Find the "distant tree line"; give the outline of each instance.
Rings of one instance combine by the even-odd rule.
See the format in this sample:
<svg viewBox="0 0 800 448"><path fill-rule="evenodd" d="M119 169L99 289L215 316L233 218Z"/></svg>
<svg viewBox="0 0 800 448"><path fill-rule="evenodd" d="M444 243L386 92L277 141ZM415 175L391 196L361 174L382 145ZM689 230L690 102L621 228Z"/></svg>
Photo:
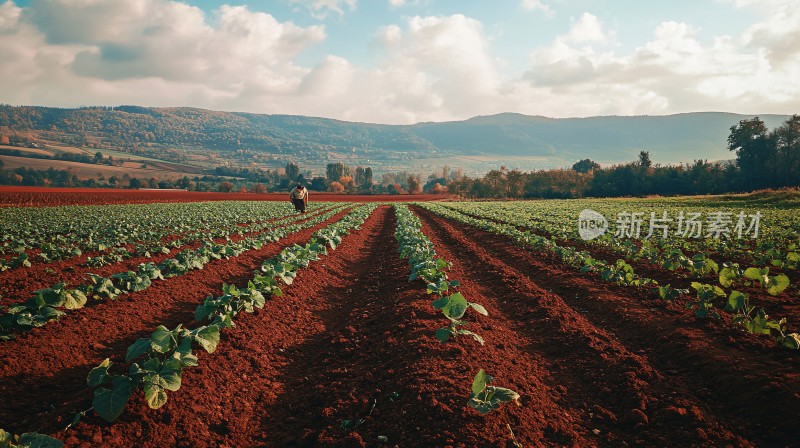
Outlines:
<svg viewBox="0 0 800 448"><path fill-rule="evenodd" d="M374 184L372 167L353 167L340 163L332 163L327 165L325 176L312 177L309 173L303 174L300 166L293 162L288 163L284 169L265 170L252 168L218 167L203 176L185 176L178 179L139 178L125 174L106 177L102 174L92 178L82 178L68 170L51 168L45 169L24 168L6 169L0 159L0 185L106 188L154 188L169 189L178 188L193 191L251 192L262 193L270 191L289 191L295 184L302 184L312 190L339 193L362 194L385 193L386 187ZM88 163L113 163L114 159L110 157L104 159L99 151ZM86 155L74 161L85 162Z"/></svg>
<svg viewBox="0 0 800 448"><path fill-rule="evenodd" d="M730 129L726 147L736 155L735 162L711 162L700 160L680 165L653 165L649 151L641 151L636 161L604 168L590 159L580 160L569 169L546 170L526 172L503 167L476 178L465 177L462 170L443 167L423 180L419 174L403 171L384 173L376 181L371 167L349 166L341 162L327 164L324 175L314 176L293 161L284 168L264 170L255 168L218 167L205 175L169 180L154 178L141 179L127 175L87 179L78 177L67 170L19 168L7 171L0 160L0 184L65 187L152 188L180 188L199 191L250 191L258 193L270 191L287 191L299 182L314 191L359 194L389 194L450 193L473 198L561 198L712 194L751 191L756 189L800 186L800 115L794 115L780 126L770 131L758 117L741 121ZM76 157L76 162L113 164L117 161L98 152L95 157L63 155L58 157Z"/></svg>
<svg viewBox="0 0 800 448"><path fill-rule="evenodd" d="M653 165L649 151L641 151L637 161L604 168L590 159L584 159L574 164L571 169L548 170L525 172L504 167L488 172L485 176L476 178L463 177L445 184L450 193L473 198L561 198L715 194L750 191L758 189L800 186L800 115L794 115L778 127L770 131L758 117L741 121L730 129L727 146L736 156L735 163L715 162L696 160L690 164L661 166Z"/></svg>

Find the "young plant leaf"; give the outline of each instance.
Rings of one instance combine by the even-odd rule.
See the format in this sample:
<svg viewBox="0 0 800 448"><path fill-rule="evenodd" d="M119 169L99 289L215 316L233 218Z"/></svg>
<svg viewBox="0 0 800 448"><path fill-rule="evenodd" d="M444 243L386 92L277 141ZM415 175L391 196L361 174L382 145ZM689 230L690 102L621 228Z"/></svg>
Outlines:
<svg viewBox="0 0 800 448"><path fill-rule="evenodd" d="M150 352L152 348L151 338L140 338L131 345L128 349L126 355L126 362L130 362L139 357Z"/></svg>
<svg viewBox="0 0 800 448"><path fill-rule="evenodd" d="M220 339L219 328L214 325L210 325L194 331L196 331L194 338L202 347L205 350L209 353L213 353L219 343Z"/></svg>
<svg viewBox="0 0 800 448"><path fill-rule="evenodd" d="M130 378L123 376L117 376L112 381L112 389L102 388L95 389L92 405L94 409L100 417L109 422L112 422L118 418L131 395L132 387Z"/></svg>
<svg viewBox="0 0 800 448"><path fill-rule="evenodd" d="M112 364L109 358L106 358L101 364L91 370L87 378L87 386L92 387L98 386L104 382L108 372L108 370Z"/></svg>
<svg viewBox="0 0 800 448"><path fill-rule="evenodd" d="M469 305L467 301L461 293L457 292L448 297L448 303L442 309L445 316L452 320L460 319L465 313Z"/></svg>
<svg viewBox="0 0 800 448"><path fill-rule="evenodd" d="M85 305L87 301L87 297L82 291L78 290L68 290L63 293L64 299L63 305L65 309L71 310L80 309Z"/></svg>
<svg viewBox="0 0 800 448"><path fill-rule="evenodd" d="M167 395L163 388L159 385L151 383L145 383L144 387L144 391L145 399L148 405L152 409L158 409L164 405L167 401Z"/></svg>

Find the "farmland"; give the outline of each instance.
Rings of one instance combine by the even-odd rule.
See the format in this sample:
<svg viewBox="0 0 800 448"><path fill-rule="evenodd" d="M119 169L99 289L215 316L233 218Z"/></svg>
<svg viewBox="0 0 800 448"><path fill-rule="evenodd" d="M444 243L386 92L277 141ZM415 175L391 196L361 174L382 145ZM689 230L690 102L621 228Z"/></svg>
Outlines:
<svg viewBox="0 0 800 448"><path fill-rule="evenodd" d="M385 202L390 197L314 197L306 214L296 214L283 196L163 193L81 192L0 191L0 362L0 429L22 436L21 446L45 435L75 447L348 446L797 446L800 432L793 418L800 410L799 217L795 200L726 197L502 202L425 201L405 196L406 202ZM593 210L593 226L583 225L584 210Z"/></svg>

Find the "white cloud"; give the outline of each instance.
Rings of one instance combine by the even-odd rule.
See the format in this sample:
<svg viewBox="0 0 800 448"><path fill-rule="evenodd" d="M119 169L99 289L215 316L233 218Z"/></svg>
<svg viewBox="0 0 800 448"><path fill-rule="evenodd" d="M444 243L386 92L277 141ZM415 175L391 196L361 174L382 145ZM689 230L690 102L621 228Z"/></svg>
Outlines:
<svg viewBox="0 0 800 448"><path fill-rule="evenodd" d="M549 89L580 105L576 110L584 109L586 114L658 114L705 110L717 110L756 113L777 113L800 109L800 49L778 37L792 36L800 27L795 21L793 8L773 10L765 19L753 25L740 37L718 36L709 43L700 42L696 29L684 22L662 22L654 31L653 38L629 54L620 54L616 48L602 45L609 37L594 19L586 20L587 15L566 34L555 39L552 45L533 52L531 66L525 77L529 82L530 93ZM737 0L742 3L750 0Z"/></svg>
<svg viewBox="0 0 800 448"><path fill-rule="evenodd" d="M316 107L316 112L351 120L409 123L419 121L452 119L455 113L476 115L490 108L498 95L500 75L490 51L481 23L460 14L446 17L414 17L407 19L403 26L391 25L380 29L375 39L382 56L376 67L368 69L356 67L339 58L330 58L314 69L304 81L300 107ZM328 100L319 102L313 91L325 96Z"/></svg>
<svg viewBox="0 0 800 448"><path fill-rule="evenodd" d="M480 21L463 15L411 17L377 29L372 44L377 56L372 66L360 66L344 54L323 56L317 63L303 65L297 62L299 53L327 39L324 26L301 26L243 7L223 6L211 15L186 4L164 0L32 0L30 6L22 9L10 1L0 4L0 101L8 103L63 106L124 104L193 106L214 109L321 116L360 121L399 123L450 120L507 111L550 116L660 114L702 110L723 110L747 113L788 113L800 111L800 19L800 15L787 1L769 0L769 8L754 0L727 0L754 11L754 21L742 34L702 39L695 25L665 21L654 28L651 38L630 50L622 50L615 32L596 16L585 12L545 46L532 49L525 73L504 73L507 63L493 56L493 42ZM314 12L339 14L356 7L356 1L307 1L302 3Z"/></svg>
<svg viewBox="0 0 800 448"><path fill-rule="evenodd" d="M574 43L604 43L610 38L603 29L603 25L597 17L589 13L584 13L578 22L573 24L568 35L564 37L565 40Z"/></svg>
<svg viewBox="0 0 800 448"><path fill-rule="evenodd" d="M323 26L300 27L288 22L279 22L269 14L253 12L244 7L222 6L211 21L198 9L184 4L162 0L136 0L125 2L90 0L33 1L31 11L23 11L8 1L0 7L0 53L6 73L0 86L0 95L6 102L64 105L130 102L140 104L183 104L210 107L226 106L231 99L236 99L236 105L249 110L266 95L284 95L296 90L309 69L297 66L293 61L298 52L325 39ZM80 27L70 27L71 22L80 23Z"/></svg>
<svg viewBox="0 0 800 448"><path fill-rule="evenodd" d="M553 12L549 6L540 0L521 0L521 7L526 10L531 11L540 11L548 15L552 15Z"/></svg>
<svg viewBox="0 0 800 448"><path fill-rule="evenodd" d="M405 5L407 1L403 0L389 0L389 5L393 7L400 7Z"/></svg>
<svg viewBox="0 0 800 448"><path fill-rule="evenodd" d="M315 18L324 19L331 13L337 13L341 18L345 13L344 8L346 7L351 11L355 9L357 5L357 0L289 0L295 4L299 4L307 8Z"/></svg>

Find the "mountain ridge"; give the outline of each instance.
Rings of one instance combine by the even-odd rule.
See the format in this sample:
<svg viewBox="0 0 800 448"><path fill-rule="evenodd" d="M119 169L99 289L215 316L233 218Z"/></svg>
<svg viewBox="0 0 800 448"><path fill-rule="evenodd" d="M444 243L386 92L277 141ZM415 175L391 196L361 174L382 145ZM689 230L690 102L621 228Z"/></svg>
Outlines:
<svg viewBox="0 0 800 448"><path fill-rule="evenodd" d="M743 119L755 116L724 112L692 112L667 115L605 116L557 118L508 112L443 122L424 122L402 125L354 122L329 118L284 114L261 114L217 111L187 107L157 108L125 105L114 107L63 108L0 105L0 134L26 135L35 140L92 148L110 148L141 155L168 155L178 161L196 160L265 166L278 166L292 160L317 169L332 161L375 166L379 172L394 169L424 169L437 165L466 166L468 172L484 172L502 164L527 170L568 166L580 159L589 158L603 164L621 163L635 159L640 150L650 151L653 162L665 164L688 163L695 159L719 160L733 158L726 146L729 129ZM779 126L790 115L758 114L770 129Z"/></svg>

